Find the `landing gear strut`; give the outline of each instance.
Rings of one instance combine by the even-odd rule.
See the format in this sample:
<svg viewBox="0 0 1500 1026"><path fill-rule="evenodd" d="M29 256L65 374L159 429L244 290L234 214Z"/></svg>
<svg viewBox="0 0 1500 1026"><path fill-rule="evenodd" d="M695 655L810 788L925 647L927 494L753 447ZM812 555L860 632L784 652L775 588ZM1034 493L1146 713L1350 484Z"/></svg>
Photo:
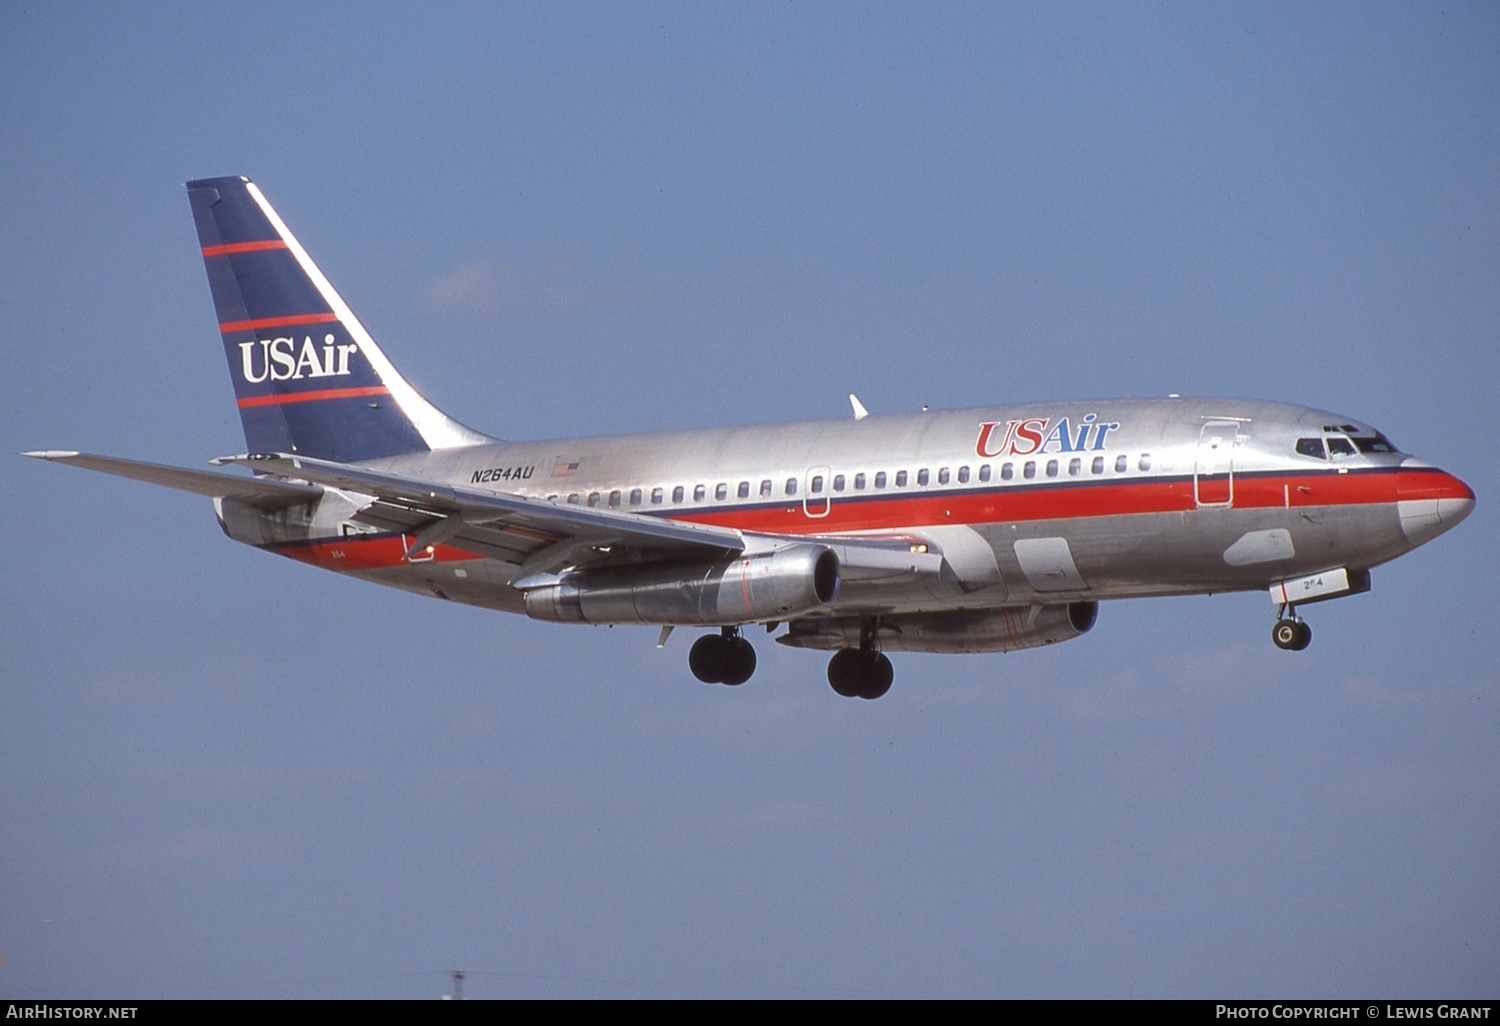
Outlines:
<svg viewBox="0 0 1500 1026"><path fill-rule="evenodd" d="M861 629L861 645L859 649L848 648L839 650L829 661L827 673L829 682L835 692L844 697L856 697L871 700L881 697L890 689L894 675L892 663L878 648L877 636L878 624L872 617Z"/></svg>
<svg viewBox="0 0 1500 1026"><path fill-rule="evenodd" d="M1290 604L1285 604L1279 609L1278 618L1272 629L1272 639L1274 644L1283 650L1300 651L1308 647L1311 641L1312 633L1310 626L1298 617Z"/></svg>
<svg viewBox="0 0 1500 1026"><path fill-rule="evenodd" d="M725 626L718 635L705 635L694 643L689 654L689 665L693 674L703 683L720 683L733 686L741 685L753 675L756 665L756 656L752 645L742 637L737 626Z"/></svg>

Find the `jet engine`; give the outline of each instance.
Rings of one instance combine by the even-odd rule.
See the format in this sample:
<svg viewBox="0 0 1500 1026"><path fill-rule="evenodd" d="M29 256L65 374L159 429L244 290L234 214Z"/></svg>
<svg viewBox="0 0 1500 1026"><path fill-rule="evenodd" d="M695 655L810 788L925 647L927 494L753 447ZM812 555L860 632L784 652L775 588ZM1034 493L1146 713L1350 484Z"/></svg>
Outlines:
<svg viewBox="0 0 1500 1026"><path fill-rule="evenodd" d="M979 653L1003 652L1036 647L1078 637L1092 628L1097 618L1098 603L1090 601L1061 604L1021 606L880 617L876 639L882 652ZM794 647L829 650L861 647L868 619L856 617L811 617L792 621L788 633L776 640Z"/></svg>
<svg viewBox="0 0 1500 1026"><path fill-rule="evenodd" d="M726 625L786 619L811 612L831 602L839 591L841 572L838 558L829 547L796 544L769 552L710 563L666 563L585 570L565 575L560 582L527 590L525 597L526 612L535 619L601 624Z"/></svg>

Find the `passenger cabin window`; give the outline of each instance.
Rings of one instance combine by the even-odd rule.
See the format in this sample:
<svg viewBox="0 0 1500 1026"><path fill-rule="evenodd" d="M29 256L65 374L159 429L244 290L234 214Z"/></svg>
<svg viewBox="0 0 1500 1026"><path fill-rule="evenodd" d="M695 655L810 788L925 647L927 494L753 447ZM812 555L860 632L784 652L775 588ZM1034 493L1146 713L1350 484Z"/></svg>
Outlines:
<svg viewBox="0 0 1500 1026"><path fill-rule="evenodd" d="M902 470L897 472L895 481L896 487L906 487L908 482L908 471Z"/></svg>
<svg viewBox="0 0 1500 1026"><path fill-rule="evenodd" d="M764 479L760 484L760 488L759 493L761 497L771 497L773 490L773 485L771 479Z"/></svg>
<svg viewBox="0 0 1500 1026"><path fill-rule="evenodd" d="M1103 456L1093 457L1091 468L1091 473L1097 475L1103 474L1105 469L1105 461Z"/></svg>
<svg viewBox="0 0 1500 1026"><path fill-rule="evenodd" d="M821 494L823 490L824 480L821 475L815 475L812 479L810 487L810 491L814 494Z"/></svg>
<svg viewBox="0 0 1500 1026"><path fill-rule="evenodd" d="M986 463L979 468L978 478L980 482L989 482L992 478L992 466Z"/></svg>
<svg viewBox="0 0 1500 1026"><path fill-rule="evenodd" d="M928 469L923 468L918 471L917 478L917 484L920 486L925 486L929 484L930 478Z"/></svg>
<svg viewBox="0 0 1500 1026"><path fill-rule="evenodd" d="M643 500L643 493L641 488L634 488L630 493L630 505L637 506L641 504Z"/></svg>
<svg viewBox="0 0 1500 1026"><path fill-rule="evenodd" d="M866 486L866 475L863 473L859 473L854 476L854 486L855 490L864 490Z"/></svg>
<svg viewBox="0 0 1500 1026"><path fill-rule="evenodd" d="M706 490L706 486L702 484L699 484L694 487L693 498L695 502L701 502L705 500L707 492Z"/></svg>
<svg viewBox="0 0 1500 1026"><path fill-rule="evenodd" d="M1076 457L1070 460L1068 472L1070 476L1079 476L1081 473L1081 459Z"/></svg>
<svg viewBox="0 0 1500 1026"><path fill-rule="evenodd" d="M1149 453L1143 453L1140 458L1138 464L1139 471L1149 471L1151 466L1151 458Z"/></svg>
<svg viewBox="0 0 1500 1026"><path fill-rule="evenodd" d="M1036 463L1033 461L1028 461L1024 464L1023 473L1024 478L1029 479L1035 478L1036 474Z"/></svg>
<svg viewBox="0 0 1500 1026"><path fill-rule="evenodd" d="M679 504L683 502L685 497L685 491L684 486L675 486L672 493L672 500L674 504Z"/></svg>
<svg viewBox="0 0 1500 1026"><path fill-rule="evenodd" d="M839 474L834 476L833 481L833 489L837 492L842 492L845 488L845 475Z"/></svg>
<svg viewBox="0 0 1500 1026"><path fill-rule="evenodd" d="M600 502L601 496L599 492L593 492L589 494L587 501L587 505L591 507L597 507Z"/></svg>
<svg viewBox="0 0 1500 1026"><path fill-rule="evenodd" d="M939 468L938 477L939 484L945 485L949 483L950 477L950 472L948 467Z"/></svg>
<svg viewBox="0 0 1500 1026"><path fill-rule="evenodd" d="M1047 461L1046 474L1049 478L1058 476L1059 467L1059 463L1056 459Z"/></svg>
<svg viewBox="0 0 1500 1026"><path fill-rule="evenodd" d="M1115 464L1115 473L1125 473L1128 469L1128 457L1124 454L1117 457Z"/></svg>
<svg viewBox="0 0 1500 1026"><path fill-rule="evenodd" d="M749 497L750 493L750 483L747 481L741 481L738 487L737 496L741 499L745 499Z"/></svg>
<svg viewBox="0 0 1500 1026"><path fill-rule="evenodd" d="M785 484L785 494L788 496L796 496L798 488L798 482L796 478L788 478Z"/></svg>
<svg viewBox="0 0 1500 1026"><path fill-rule="evenodd" d="M1327 459L1322 438L1308 437L1297 439L1295 449L1298 454L1319 459Z"/></svg>
<svg viewBox="0 0 1500 1026"><path fill-rule="evenodd" d="M652 504L661 504L663 501L663 487L653 487L651 494L651 500Z"/></svg>
<svg viewBox="0 0 1500 1026"><path fill-rule="evenodd" d="M571 504L578 504L580 500L580 496L579 493L570 493L566 501Z"/></svg>
<svg viewBox="0 0 1500 1026"><path fill-rule="evenodd" d="M717 483L715 490L715 499L722 502L727 496L727 484L723 483Z"/></svg>
<svg viewBox="0 0 1500 1026"><path fill-rule="evenodd" d="M1001 472L1001 479L1007 481L1013 480L1014 476L1013 463L1007 462L1002 465Z"/></svg>
<svg viewBox="0 0 1500 1026"><path fill-rule="evenodd" d="M610 492L608 501L609 507L619 507L621 503L622 497L621 491L617 489Z"/></svg>
<svg viewBox="0 0 1500 1026"><path fill-rule="evenodd" d="M875 489L884 489L887 484L887 476L886 472L883 471L875 473L874 484Z"/></svg>

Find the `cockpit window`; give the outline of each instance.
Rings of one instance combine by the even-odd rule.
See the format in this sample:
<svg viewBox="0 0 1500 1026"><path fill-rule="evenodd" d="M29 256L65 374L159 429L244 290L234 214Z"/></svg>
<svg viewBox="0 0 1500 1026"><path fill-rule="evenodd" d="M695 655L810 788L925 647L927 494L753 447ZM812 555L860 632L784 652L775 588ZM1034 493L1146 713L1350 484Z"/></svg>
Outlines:
<svg viewBox="0 0 1500 1026"><path fill-rule="evenodd" d="M1296 445L1296 452L1301 455L1322 459L1327 459L1322 438L1311 437L1298 439Z"/></svg>
<svg viewBox="0 0 1500 1026"><path fill-rule="evenodd" d="M1400 451L1383 435L1378 433L1371 437L1355 437L1353 441L1361 453L1396 453Z"/></svg>
<svg viewBox="0 0 1500 1026"><path fill-rule="evenodd" d="M1328 434L1324 438L1312 437L1298 439L1295 446L1297 454L1322 459L1331 457L1344 458L1358 453L1371 454L1394 454L1400 452L1387 437L1375 431L1370 434L1359 434L1351 436ZM1327 430L1337 430L1336 426L1328 426ZM1327 449L1323 448L1326 440Z"/></svg>

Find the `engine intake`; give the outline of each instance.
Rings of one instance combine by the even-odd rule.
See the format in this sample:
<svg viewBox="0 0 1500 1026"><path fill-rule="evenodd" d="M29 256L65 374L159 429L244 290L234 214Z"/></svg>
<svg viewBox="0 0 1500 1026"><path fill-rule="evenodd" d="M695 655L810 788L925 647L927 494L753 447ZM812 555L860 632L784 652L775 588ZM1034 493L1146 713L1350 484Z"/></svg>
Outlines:
<svg viewBox="0 0 1500 1026"><path fill-rule="evenodd" d="M814 611L834 601L841 581L840 561L830 548L813 545L796 545L770 552L710 563L649 564L581 571L566 576L558 583L527 590L525 597L526 612L534 619L601 624L726 625L785 619Z"/></svg>

